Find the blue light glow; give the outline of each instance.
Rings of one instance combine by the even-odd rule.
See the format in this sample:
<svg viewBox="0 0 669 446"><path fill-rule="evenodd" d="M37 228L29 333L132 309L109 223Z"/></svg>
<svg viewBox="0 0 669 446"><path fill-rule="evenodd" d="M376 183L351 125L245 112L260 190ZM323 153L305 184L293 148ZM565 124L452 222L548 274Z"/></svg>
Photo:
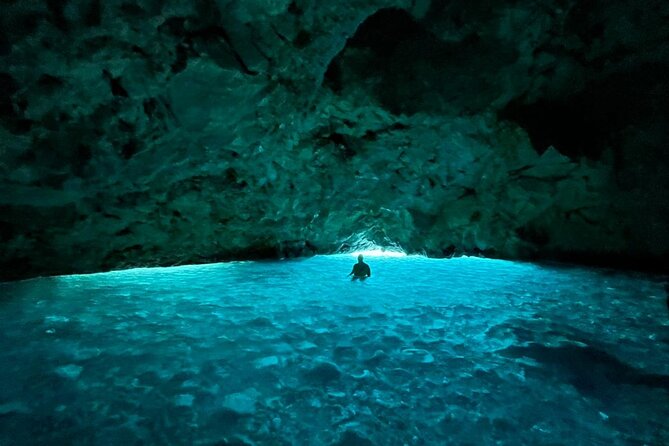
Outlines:
<svg viewBox="0 0 669 446"><path fill-rule="evenodd" d="M669 367L668 327L662 287L649 278L587 269L551 267L479 258L429 259L421 256L375 257L368 254L373 276L364 283L346 277L356 259L349 254L279 262L244 262L168 268L145 268L101 274L55 277L0 285L0 341L0 444L61 444L69 437L86 444L162 444L167 437L173 444L214 444L218 442L257 444L335 444L341 437L374 444L565 444L587 439L596 444L652 443L669 436L664 421L669 418L666 402ZM36 428L49 422L49 430Z"/></svg>

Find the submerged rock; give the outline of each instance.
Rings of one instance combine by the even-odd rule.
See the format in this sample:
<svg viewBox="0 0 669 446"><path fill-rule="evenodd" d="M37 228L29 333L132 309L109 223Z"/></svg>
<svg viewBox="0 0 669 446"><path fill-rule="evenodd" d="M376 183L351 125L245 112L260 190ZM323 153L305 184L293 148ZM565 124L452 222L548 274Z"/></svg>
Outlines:
<svg viewBox="0 0 669 446"><path fill-rule="evenodd" d="M341 437L338 441L333 444L333 446L374 446L371 440L359 433L355 431L347 430Z"/></svg>
<svg viewBox="0 0 669 446"><path fill-rule="evenodd" d="M365 369L361 373L357 374L351 374L352 379L361 380L367 379L374 378L374 376L369 370Z"/></svg>
<svg viewBox="0 0 669 446"><path fill-rule="evenodd" d="M368 365L373 366L377 366L382 363L388 361L389 357L387 353L386 353L382 350L376 350L372 356L364 360L363 362Z"/></svg>
<svg viewBox="0 0 669 446"><path fill-rule="evenodd" d="M229 439L225 439L215 443L214 446L255 446L255 443L245 437L241 436L235 436Z"/></svg>
<svg viewBox="0 0 669 446"><path fill-rule="evenodd" d="M253 415L256 411L256 407L260 393L254 388L249 388L242 392L226 395L222 403L222 408L239 415Z"/></svg>
<svg viewBox="0 0 669 446"><path fill-rule="evenodd" d="M317 345L309 341L302 341L295 347L299 350L307 351L308 350L313 350L318 349Z"/></svg>
<svg viewBox="0 0 669 446"><path fill-rule="evenodd" d="M27 404L19 401L14 401L16 402L12 402L0 404L0 415L6 415L14 413L29 414L31 411Z"/></svg>
<svg viewBox="0 0 669 446"><path fill-rule="evenodd" d="M73 380L78 378L80 374L83 369L83 367L73 364L69 364L69 365L58 367L55 371L58 375L64 378L73 379Z"/></svg>
<svg viewBox="0 0 669 446"><path fill-rule="evenodd" d="M182 394L176 396L175 401L176 406L187 407L191 407L195 398L193 395L189 394Z"/></svg>
<svg viewBox="0 0 669 446"><path fill-rule="evenodd" d="M279 365L279 358L276 356L269 356L267 357L261 358L255 361L254 364L256 368L265 368Z"/></svg>
<svg viewBox="0 0 669 446"><path fill-rule="evenodd" d="M418 362L426 364L432 363L434 362L434 358L432 354L426 350L413 348L409 348L407 349L403 349L401 353L403 359L407 359L414 362Z"/></svg>
<svg viewBox="0 0 669 446"><path fill-rule="evenodd" d="M319 362L305 372L304 375L307 380L320 384L326 384L332 381L339 379L341 375L341 372L337 366L337 365L330 362Z"/></svg>

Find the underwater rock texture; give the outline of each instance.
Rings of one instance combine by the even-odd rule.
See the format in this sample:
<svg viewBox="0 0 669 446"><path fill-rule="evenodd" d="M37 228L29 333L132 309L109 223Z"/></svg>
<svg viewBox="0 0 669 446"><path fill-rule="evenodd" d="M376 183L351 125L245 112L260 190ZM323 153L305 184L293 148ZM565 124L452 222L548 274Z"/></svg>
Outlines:
<svg viewBox="0 0 669 446"><path fill-rule="evenodd" d="M314 0L71 1L3 2L0 29L0 278L102 270L133 265L203 262L221 259L292 256L335 251L363 239L438 256L472 252L507 258L567 258L580 261L666 262L669 244L666 104L669 96L669 4L661 1L547 0L541 1L345 0L327 3Z"/></svg>

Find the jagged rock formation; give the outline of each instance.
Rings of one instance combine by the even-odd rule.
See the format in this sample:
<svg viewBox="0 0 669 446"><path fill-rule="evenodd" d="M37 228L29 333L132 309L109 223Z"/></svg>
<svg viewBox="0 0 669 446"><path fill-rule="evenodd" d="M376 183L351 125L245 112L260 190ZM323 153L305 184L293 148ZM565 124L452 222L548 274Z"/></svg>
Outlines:
<svg viewBox="0 0 669 446"><path fill-rule="evenodd" d="M213 261L218 259L304 255L335 251L361 238L438 256L476 252L507 258L556 258L667 262L669 242L666 105L669 94L669 4L658 0L544 0L539 2L440 0L346 0L325 3L314 0L74 1L24 2L4 1L0 37L0 278L9 279L41 274L94 271L136 265Z"/></svg>

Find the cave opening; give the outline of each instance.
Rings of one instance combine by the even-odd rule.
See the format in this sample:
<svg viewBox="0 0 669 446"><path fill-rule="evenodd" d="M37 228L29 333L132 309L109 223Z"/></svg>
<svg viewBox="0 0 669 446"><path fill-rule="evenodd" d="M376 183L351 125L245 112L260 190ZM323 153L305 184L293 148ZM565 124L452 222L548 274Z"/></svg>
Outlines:
<svg viewBox="0 0 669 446"><path fill-rule="evenodd" d="M337 251L340 254L347 254L355 256L361 255L372 257L403 257L407 256L407 252L403 249L401 245L388 237L382 229L380 232L372 233L376 231L365 231L351 235L342 243Z"/></svg>

